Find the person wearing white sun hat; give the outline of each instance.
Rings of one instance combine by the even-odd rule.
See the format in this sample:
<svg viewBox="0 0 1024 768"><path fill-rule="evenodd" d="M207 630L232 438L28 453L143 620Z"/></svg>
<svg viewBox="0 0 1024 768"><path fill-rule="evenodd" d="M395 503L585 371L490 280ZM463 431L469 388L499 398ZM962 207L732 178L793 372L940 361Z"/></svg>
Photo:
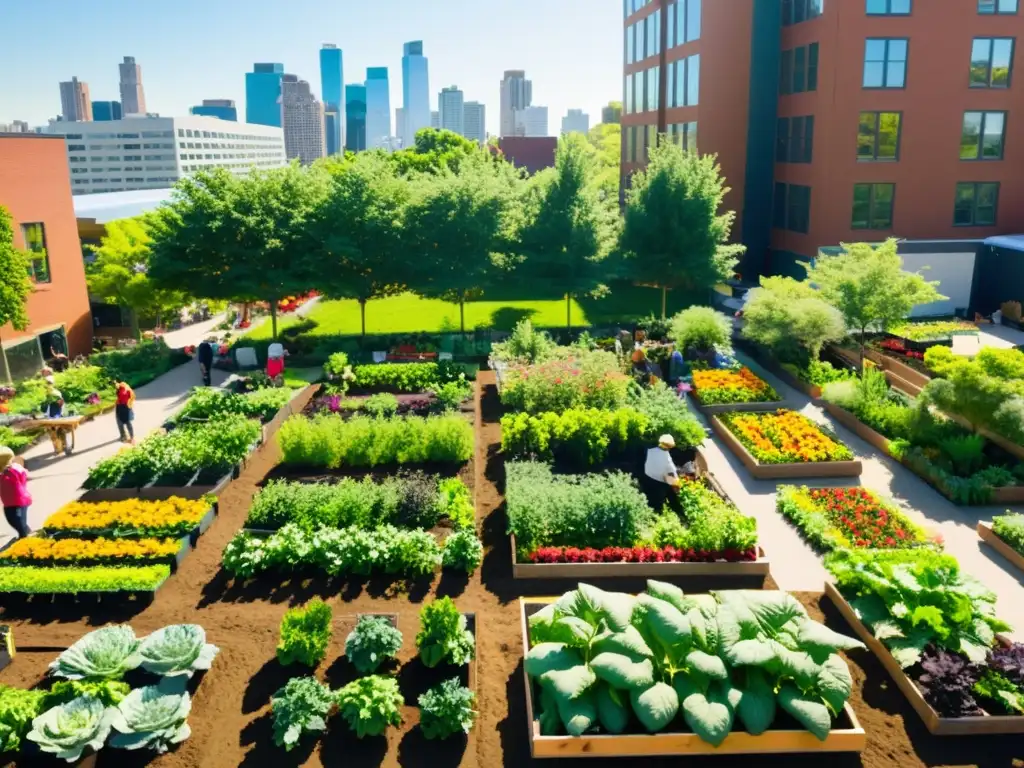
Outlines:
<svg viewBox="0 0 1024 768"><path fill-rule="evenodd" d="M675 446L675 441L671 434L663 434L658 439L658 445L647 450L644 468L649 501L656 511L660 511L668 497L670 490L678 488L680 482L679 473L672 458L671 451Z"/></svg>

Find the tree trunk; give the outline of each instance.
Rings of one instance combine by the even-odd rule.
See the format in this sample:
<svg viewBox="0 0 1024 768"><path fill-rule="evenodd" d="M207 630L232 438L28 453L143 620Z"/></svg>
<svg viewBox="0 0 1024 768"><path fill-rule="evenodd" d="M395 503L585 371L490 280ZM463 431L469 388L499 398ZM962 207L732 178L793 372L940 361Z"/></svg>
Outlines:
<svg viewBox="0 0 1024 768"><path fill-rule="evenodd" d="M571 332L571 294L566 292L566 300L567 322L567 329Z"/></svg>
<svg viewBox="0 0 1024 768"><path fill-rule="evenodd" d="M465 330L464 307L464 297L460 297L459 303L460 313L460 325L462 334L465 334L466 328Z"/></svg>
<svg viewBox="0 0 1024 768"><path fill-rule="evenodd" d="M138 342L141 338L141 331L137 311L133 308L129 309L131 327L133 338Z"/></svg>
<svg viewBox="0 0 1024 768"><path fill-rule="evenodd" d="M277 299L273 299L269 301L272 326L272 340L277 341Z"/></svg>
<svg viewBox="0 0 1024 768"><path fill-rule="evenodd" d="M860 330L859 345L859 358L861 373L863 375L865 352L865 345L866 327L862 327Z"/></svg>
<svg viewBox="0 0 1024 768"><path fill-rule="evenodd" d="M666 319L666 308L667 292L667 288L663 286L661 289L661 319L664 320Z"/></svg>
<svg viewBox="0 0 1024 768"><path fill-rule="evenodd" d="M366 299L358 299L361 315L361 336L365 338L366 332L366 320L365 316L366 310Z"/></svg>

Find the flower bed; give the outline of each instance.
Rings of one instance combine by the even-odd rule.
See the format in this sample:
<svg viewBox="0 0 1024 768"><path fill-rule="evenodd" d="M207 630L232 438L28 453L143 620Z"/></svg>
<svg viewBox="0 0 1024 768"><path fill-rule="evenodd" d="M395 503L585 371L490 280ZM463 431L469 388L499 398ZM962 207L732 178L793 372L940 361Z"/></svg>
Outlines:
<svg viewBox="0 0 1024 768"><path fill-rule="evenodd" d="M897 324L889 328L887 332L894 337L905 339L912 342L947 342L955 335L977 335L979 331L977 326L972 323L960 320L951 321L910 321Z"/></svg>
<svg viewBox="0 0 1024 768"><path fill-rule="evenodd" d="M769 384L757 376L748 367L742 367L738 371L724 370L693 370L693 395L699 406L704 410L729 410L746 410L742 406L749 406L751 410L758 408L770 408L774 404L781 402L782 398ZM725 408L712 408L715 406L725 406Z"/></svg>
<svg viewBox="0 0 1024 768"><path fill-rule="evenodd" d="M513 410L530 413L561 412L574 408L612 409L625 405L629 379L620 369L618 358L612 352L575 350L569 357L531 365L513 365L503 371L500 395L502 403Z"/></svg>
<svg viewBox="0 0 1024 768"><path fill-rule="evenodd" d="M66 567L54 568L30 566L0 567L0 593L53 594L155 592L170 575L171 569L167 564L137 567Z"/></svg>
<svg viewBox="0 0 1024 768"><path fill-rule="evenodd" d="M42 529L47 535L94 536L111 536L119 538L179 538L194 532L209 514L214 501L210 498L191 500L175 497L159 501L146 501L138 499L108 502L96 502L80 501L70 502L46 519Z"/></svg>
<svg viewBox="0 0 1024 768"><path fill-rule="evenodd" d="M794 523L816 548L826 551L839 548L907 548L925 545L929 541L924 531L899 510L870 491L861 487L838 488L807 488L787 485L780 487L777 498L777 510Z"/></svg>
<svg viewBox="0 0 1024 768"><path fill-rule="evenodd" d="M71 539L67 538L53 539L40 536L31 536L17 540L0 553L0 567L10 565L47 566L132 565L175 562L183 547L189 547L189 540L144 538L134 539L121 538L111 539Z"/></svg>

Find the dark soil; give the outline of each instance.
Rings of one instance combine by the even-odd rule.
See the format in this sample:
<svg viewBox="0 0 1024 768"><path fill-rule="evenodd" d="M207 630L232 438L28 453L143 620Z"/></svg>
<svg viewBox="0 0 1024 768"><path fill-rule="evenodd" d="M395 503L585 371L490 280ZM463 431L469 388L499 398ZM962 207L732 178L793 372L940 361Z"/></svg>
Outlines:
<svg viewBox="0 0 1024 768"><path fill-rule="evenodd" d="M251 497L278 459L275 444L264 445L222 497L218 519L150 606L86 601L76 604L5 607L0 620L12 626L19 652L12 664L0 673L0 683L29 686L39 683L54 656L89 630L113 622L130 622L139 635L176 622L199 622L222 651L196 691L191 718L192 737L172 753L157 757L144 753L104 750L98 765L119 768L150 763L161 768L318 765L331 766L531 766L525 714L519 596L560 594L572 586L563 582L513 581L501 492L500 411L491 373L480 375L484 398L477 400L478 436L474 466L475 499L486 550L483 568L467 580L438 575L429 583L409 584L384 580L340 581L320 577L264 578L236 586L220 568L221 551L244 522ZM329 731L288 753L273 747L269 697L291 677L307 673L303 668L282 668L275 659L279 623L286 609L320 595L335 608L335 631L328 655L315 673L336 689L356 676L343 655L344 639L360 612L396 615L405 643L393 668L405 693L404 725L379 738L356 739L337 716L329 720ZM1024 754L1024 739L1017 737L932 737L877 661L867 652L848 654L855 685L851 702L869 738L864 755L686 758L685 765L713 768L752 765L762 768L969 766L1009 768ZM418 728L414 694L422 688L424 673L417 662L414 643L422 602L440 594L452 595L463 612L475 613L477 632L476 686L480 715L469 738L426 742ZM849 631L840 616L819 593L797 594L813 615L837 629ZM572 765L624 767L629 760L593 759ZM680 758L643 759L645 768L682 765ZM642 589L639 579L601 585L611 589ZM685 584L694 592L712 585ZM23 756L20 765L41 764Z"/></svg>

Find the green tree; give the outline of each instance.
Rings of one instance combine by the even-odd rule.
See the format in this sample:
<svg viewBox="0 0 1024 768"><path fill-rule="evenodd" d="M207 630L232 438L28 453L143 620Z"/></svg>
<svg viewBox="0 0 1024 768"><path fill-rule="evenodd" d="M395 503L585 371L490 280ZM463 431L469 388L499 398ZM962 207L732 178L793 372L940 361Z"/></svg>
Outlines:
<svg viewBox="0 0 1024 768"><path fill-rule="evenodd" d="M566 297L567 326L571 328L571 302L574 297L603 292L608 270L605 263L615 243L618 221L616 201L603 195L598 184L595 151L583 135L570 134L559 139L555 167L535 175L529 180L522 210L524 225L520 227L519 250L521 279L535 285L553 288Z"/></svg>
<svg viewBox="0 0 1024 768"><path fill-rule="evenodd" d="M366 304L370 299L402 292L414 266L411 257L402 247L402 227L410 192L410 183L396 175L396 165L381 153L359 153L353 160L334 169L325 201L311 221L310 236L315 243L314 260L317 266L316 287L329 297L356 299L360 305L362 335L366 334Z"/></svg>
<svg viewBox="0 0 1024 768"><path fill-rule="evenodd" d="M28 326L29 320L26 310L27 299L32 290L32 283L28 276L28 259L25 253L13 245L13 227L12 218L6 208L0 205L0 326L10 323L16 330L25 330Z"/></svg>
<svg viewBox="0 0 1024 768"><path fill-rule="evenodd" d="M945 299L936 289L938 282L929 282L920 274L903 270L902 261L897 251L897 239L891 238L878 247L865 243L843 244L841 253L834 255L820 255L813 268L808 268L808 280L818 287L823 298L842 313L848 327L859 332L862 358L866 333L869 329L886 330L894 324L906 319L915 306Z"/></svg>
<svg viewBox="0 0 1024 768"><path fill-rule="evenodd" d="M805 356L816 362L824 344L842 339L847 331L843 315L831 305L807 282L801 282L788 277L760 277L760 287L752 290L744 307L742 335L746 338L769 347L782 361L800 363L807 362L798 358Z"/></svg>
<svg viewBox="0 0 1024 768"><path fill-rule="evenodd" d="M314 247L308 223L320 207L328 189L327 173L318 167L302 168L296 164L266 171L255 170L241 178L223 169L198 173L177 183L172 201L154 221L150 276L159 287L183 289L197 297L238 301L267 301L270 307L273 337L277 337L277 307L279 299L317 287L318 274L311 253Z"/></svg>
<svg viewBox="0 0 1024 768"><path fill-rule="evenodd" d="M392 153L388 156L400 175L407 175L411 173L437 173L445 169L457 172L464 161L468 158L480 155L482 151L477 143L452 131L430 128L423 128L416 133L414 146Z"/></svg>
<svg viewBox="0 0 1024 768"><path fill-rule="evenodd" d="M106 232L99 246L94 249L95 261L87 266L86 274L89 293L105 301L112 302L128 311L133 333L136 339L140 338L139 314L155 314L159 318L163 313L178 310L187 302L182 290L160 288L150 279L151 241L150 230L155 219L154 213L141 216L113 221L106 224Z"/></svg>
<svg viewBox="0 0 1024 768"><path fill-rule="evenodd" d="M412 288L421 295L459 304L461 330L465 332L464 303L478 297L496 280L500 267L507 263L514 230L513 206L518 204L517 189L521 177L507 163L494 163L479 152L463 160L458 174L444 168L437 176L424 176L415 183L412 200L407 211L403 233L406 254L413 257Z"/></svg>
<svg viewBox="0 0 1024 768"><path fill-rule="evenodd" d="M621 125L617 123L602 123L592 127L588 135L588 139L595 149L599 168L598 175L598 183L605 194L617 198L620 181L621 141Z"/></svg>
<svg viewBox="0 0 1024 768"><path fill-rule="evenodd" d="M667 290L707 291L731 274L739 256L745 251L745 246L727 243L735 216L734 211L718 212L728 191L714 155L697 156L662 137L659 145L652 150L647 168L634 174L627 195L621 250L626 257L628 276L638 282L662 288L662 318L665 318Z"/></svg>

